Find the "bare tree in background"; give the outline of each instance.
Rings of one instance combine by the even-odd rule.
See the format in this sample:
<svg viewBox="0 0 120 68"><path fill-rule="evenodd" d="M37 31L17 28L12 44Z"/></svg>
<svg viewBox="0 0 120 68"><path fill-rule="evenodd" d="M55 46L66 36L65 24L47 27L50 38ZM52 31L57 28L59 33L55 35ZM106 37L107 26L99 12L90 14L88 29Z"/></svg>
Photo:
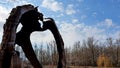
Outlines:
<svg viewBox="0 0 120 68"><path fill-rule="evenodd" d="M95 66L93 65L96 65L96 53L97 53L96 49L95 49L97 45L97 41L94 41L96 40L92 37L90 37L86 40L88 41L86 42L89 49L90 54L89 52L89 54L91 58L90 57L91 65Z"/></svg>
<svg viewBox="0 0 120 68"><path fill-rule="evenodd" d="M119 53L120 47L120 38L117 39L113 41L112 37L111 39L109 38L104 42L102 42L102 43L96 40L92 37L89 38L85 40L83 40L83 42L78 41L74 43L75 44L71 47L69 47L65 49L65 53L67 58L66 57L67 62L67 66L95 66L96 64L97 58L101 55L103 54L111 59L108 60L112 61L109 63L115 64L112 66L120 66L120 51ZM56 48L56 44L55 41L50 41L52 42L47 43L47 45L42 44L38 45L34 45L37 47L34 47L36 53L38 57L40 62L42 62L42 65L51 65L55 66L57 65L57 61L58 55ZM20 48L15 48L18 49ZM39 46L41 47L38 47Z"/></svg>
<svg viewBox="0 0 120 68"><path fill-rule="evenodd" d="M119 38L118 39L117 38L115 43L116 47L116 58L115 63L116 61L116 66L120 66L120 64L118 63L120 63L119 59L120 60L119 56L120 58L120 51L119 53L120 47L120 38Z"/></svg>

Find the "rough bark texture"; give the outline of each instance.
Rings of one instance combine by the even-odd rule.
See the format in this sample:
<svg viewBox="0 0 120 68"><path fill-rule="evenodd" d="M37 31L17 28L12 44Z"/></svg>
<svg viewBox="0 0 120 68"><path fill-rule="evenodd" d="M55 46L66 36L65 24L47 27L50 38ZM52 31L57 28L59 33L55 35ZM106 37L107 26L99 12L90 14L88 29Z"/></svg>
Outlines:
<svg viewBox="0 0 120 68"><path fill-rule="evenodd" d="M16 54L14 49L16 34L16 29L19 23L19 18L20 20L21 15L27 11L34 9L35 8L31 5L25 5L21 6L17 6L16 8L13 8L10 14L10 15L6 21L6 23L5 23L3 28L4 28L3 36L1 44L2 47L0 51L0 68L10 68L10 64L12 55L15 54Z"/></svg>
<svg viewBox="0 0 120 68"><path fill-rule="evenodd" d="M59 32L54 20L51 18L46 18L50 20L44 22L43 28L49 29L52 33L55 39L57 46L57 50L59 55L59 59L57 68L66 68L66 60L64 47L64 43L62 38Z"/></svg>
<svg viewBox="0 0 120 68"><path fill-rule="evenodd" d="M10 64L13 67L17 68L16 66L12 65L11 64L11 59L13 56L14 58L16 54L17 56L17 54L14 48L16 37L17 39L16 34L16 29L19 23L19 21L22 15L23 14L28 11L31 10L35 9L34 8L34 6L30 5L24 5L22 6L18 6L15 8L13 8L10 14L10 15L6 21L6 23L4 25L4 30L3 37L1 45L2 47L0 53L0 68L10 68ZM44 27L43 29L45 28L50 30L53 34L57 44L57 47L59 56L58 67L56 68L66 68L66 63L65 54L64 47L64 43L60 34L55 23L53 19L49 18L47 18L51 20L44 22L43 23ZM30 56L31 54L29 53L31 53L34 54L29 45L28 47L25 46L21 47L23 48L24 52L25 52L28 59L30 58L32 63L32 64L35 68L39 68L37 66L35 67L36 64L33 62L37 62L35 60L31 59L32 58L34 58L34 56ZM24 45L26 45L29 43L23 42ZM30 40L28 39L27 39L28 41ZM41 66L40 68L42 68ZM29 50L26 50L27 49ZM29 51L30 49L30 52Z"/></svg>

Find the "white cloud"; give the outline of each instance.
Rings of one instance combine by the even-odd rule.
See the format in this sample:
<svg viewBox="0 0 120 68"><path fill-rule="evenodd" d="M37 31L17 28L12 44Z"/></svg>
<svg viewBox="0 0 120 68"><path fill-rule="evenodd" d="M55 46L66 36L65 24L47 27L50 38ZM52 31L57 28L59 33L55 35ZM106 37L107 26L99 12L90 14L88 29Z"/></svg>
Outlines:
<svg viewBox="0 0 120 68"><path fill-rule="evenodd" d="M66 14L69 15L75 14L76 12L74 8L74 5L73 4L69 4L66 9Z"/></svg>
<svg viewBox="0 0 120 68"><path fill-rule="evenodd" d="M27 4L33 4L26 0L18 0L12 4L14 4L14 6L15 6Z"/></svg>
<svg viewBox="0 0 120 68"><path fill-rule="evenodd" d="M3 31L1 27L0 28L0 42L1 44L3 33Z"/></svg>
<svg viewBox="0 0 120 68"><path fill-rule="evenodd" d="M52 34L48 29L47 31L41 32L35 32L31 34L31 41L35 43L39 43L44 42L42 43L50 42L54 40L54 38Z"/></svg>
<svg viewBox="0 0 120 68"><path fill-rule="evenodd" d="M10 10L6 8L5 7L0 5L0 42L1 44L3 33L3 26L5 22L9 15ZM5 2L4 1L4 3L5 3Z"/></svg>
<svg viewBox="0 0 120 68"><path fill-rule="evenodd" d="M6 20L9 14L9 10L6 8L2 6L0 6L0 23L5 23Z"/></svg>
<svg viewBox="0 0 120 68"><path fill-rule="evenodd" d="M3 0L0 0L0 3L3 4L7 3L6 0L2 1Z"/></svg>
<svg viewBox="0 0 120 68"><path fill-rule="evenodd" d="M116 31L113 36L115 38L119 39L120 37L120 31Z"/></svg>
<svg viewBox="0 0 120 68"><path fill-rule="evenodd" d="M1 44L3 33L3 26L6 21L7 17L8 19L9 13L10 10L2 6L0 6L0 42Z"/></svg>
<svg viewBox="0 0 120 68"><path fill-rule="evenodd" d="M53 0L43 0L42 3L42 5L41 6L48 9L53 11L56 12L60 11L61 12L65 12L67 15L71 15L76 13L77 12L74 8L74 5L72 4L67 5L67 8L66 6L64 10L63 4L64 3Z"/></svg>
<svg viewBox="0 0 120 68"><path fill-rule="evenodd" d="M77 41L83 41L83 40L88 38L89 37L94 37L95 39L100 41L103 42L107 39L105 38L112 37L117 38L120 33L119 31L115 31L114 34L110 34L106 33L107 31L107 30L99 28L96 26L92 27L94 26L90 26L83 24L85 23L68 23L64 21L61 22L63 23L58 23L60 24L56 26L59 26L59 30L64 41L65 45L65 47L70 47ZM42 42L44 43L49 42L53 40L54 40L54 38L51 32L50 31L47 31L43 32L39 32L39 33L37 32L32 34L31 37L32 42L40 43Z"/></svg>
<svg viewBox="0 0 120 68"><path fill-rule="evenodd" d="M80 38L83 39L83 37L81 37L81 32L79 32L79 29L82 28L82 24L78 25L80 26L70 23L67 23L63 22L60 26L60 30L59 28L61 35L62 33L63 41L64 39L65 47L73 46L71 45L75 44L73 43L79 40Z"/></svg>
<svg viewBox="0 0 120 68"><path fill-rule="evenodd" d="M113 19L109 19L107 18L97 24L97 26L101 27L105 27L109 28L115 26L115 25L112 20Z"/></svg>
<svg viewBox="0 0 120 68"><path fill-rule="evenodd" d="M96 37L94 38L101 41L102 39L102 41L106 39L104 38L108 38L107 37L104 33L105 33L105 30L104 29L100 29L96 27L89 26L82 23L77 24L73 23L67 23L63 22L60 26L62 28L59 29L63 37L66 47L72 46L76 41L83 41L83 40L88 38L89 37Z"/></svg>
<svg viewBox="0 0 120 68"><path fill-rule="evenodd" d="M62 2L58 2L54 0L43 0L42 5L42 7L49 9L55 12L59 11L63 11L63 6Z"/></svg>
<svg viewBox="0 0 120 68"><path fill-rule="evenodd" d="M72 23L78 23L80 21L77 19L72 19Z"/></svg>
<svg viewBox="0 0 120 68"><path fill-rule="evenodd" d="M81 15L80 19L81 17L81 21L82 20L87 18L87 15Z"/></svg>
<svg viewBox="0 0 120 68"><path fill-rule="evenodd" d="M104 23L109 27L113 26L113 22L112 19L105 19Z"/></svg>
<svg viewBox="0 0 120 68"><path fill-rule="evenodd" d="M61 17L65 15L62 13L60 14L56 17Z"/></svg>
<svg viewBox="0 0 120 68"><path fill-rule="evenodd" d="M80 23L78 19L72 19L72 23L62 22L63 23L58 23L56 24L60 24L56 26L60 27L59 30L63 38L65 45L65 47L68 47L74 44L75 42L80 40L81 42L83 39L87 39L87 37L89 37L94 36L96 40L97 39L100 40L104 40L109 36L111 36L117 38L120 33L119 31L115 31L114 34L107 35L106 32L106 30L104 29L99 28L96 26L92 27L94 26L89 26L82 23ZM71 15L76 13L76 10L74 9L74 5L70 4L66 7L66 10L63 9L63 4L60 2L55 1L57 0L43 0L42 5L42 7L44 7L51 10L56 12L59 11L63 11L67 13L65 14ZM44 32L36 32L32 33L31 37L31 41L34 43L38 43L45 42L43 43L49 42L53 40L54 40L54 38L51 32L50 31L46 31ZM0 30L1 28L2 30L2 26L1 24L3 24L8 16L9 10L6 8L2 6L0 6ZM105 18L107 19L103 20L101 24L105 26L110 27L114 25L112 19ZM19 1L21 0L14 0L17 1L13 4L15 5L19 5L29 3L28 1L23 0ZM1 41L3 31L1 30L0 31L0 39ZM86 15L82 15L81 18L81 19L85 19L87 17ZM63 14L59 15L61 16L57 16L60 17L65 15ZM59 22L61 21L57 21L55 22ZM12 1L11 3L13 3ZM95 12L94 14L96 14Z"/></svg>
<svg viewBox="0 0 120 68"><path fill-rule="evenodd" d="M62 37L64 41L65 45L65 47L72 46L74 43L75 42L79 40L85 38L83 37L82 36L80 31L79 33L79 29L82 29L84 25L85 24L80 24L74 25L76 24L66 23L65 22L59 25L59 28L60 26L59 30ZM36 32L32 33L31 38L32 43L37 43L38 44L43 43L50 42L54 40L54 38L51 32L47 30L48 31L42 32Z"/></svg>
<svg viewBox="0 0 120 68"><path fill-rule="evenodd" d="M1 3L8 4L10 6L15 7L19 5L29 4L33 4L28 1L30 0L3 0L5 1L0 1Z"/></svg>
<svg viewBox="0 0 120 68"><path fill-rule="evenodd" d="M104 39L108 36L105 35L105 29L101 29L96 27L90 26L85 25L87 26L83 27L82 32L83 33L85 34L82 36L85 36L85 39L89 37L95 37L95 39L100 40L101 39L102 40L106 40Z"/></svg>

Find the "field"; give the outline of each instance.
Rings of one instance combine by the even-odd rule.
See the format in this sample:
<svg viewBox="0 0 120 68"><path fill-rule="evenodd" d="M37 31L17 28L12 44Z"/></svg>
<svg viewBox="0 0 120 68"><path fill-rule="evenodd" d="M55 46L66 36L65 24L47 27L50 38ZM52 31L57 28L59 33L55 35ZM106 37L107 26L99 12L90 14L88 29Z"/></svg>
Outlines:
<svg viewBox="0 0 120 68"><path fill-rule="evenodd" d="M99 67L87 66L67 66L67 68L120 68L120 67ZM56 68L58 67L54 66L48 65L50 66L44 66L44 68Z"/></svg>

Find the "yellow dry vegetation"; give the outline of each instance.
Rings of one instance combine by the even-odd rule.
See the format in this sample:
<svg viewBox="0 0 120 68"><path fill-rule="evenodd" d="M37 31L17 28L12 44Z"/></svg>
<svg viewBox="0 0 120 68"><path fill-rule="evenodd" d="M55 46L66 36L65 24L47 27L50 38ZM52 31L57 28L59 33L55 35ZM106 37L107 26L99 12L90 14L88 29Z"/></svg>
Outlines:
<svg viewBox="0 0 120 68"><path fill-rule="evenodd" d="M99 56L97 60L97 62L98 68L110 68L108 67L112 68L112 63L110 59L110 58L103 54Z"/></svg>

